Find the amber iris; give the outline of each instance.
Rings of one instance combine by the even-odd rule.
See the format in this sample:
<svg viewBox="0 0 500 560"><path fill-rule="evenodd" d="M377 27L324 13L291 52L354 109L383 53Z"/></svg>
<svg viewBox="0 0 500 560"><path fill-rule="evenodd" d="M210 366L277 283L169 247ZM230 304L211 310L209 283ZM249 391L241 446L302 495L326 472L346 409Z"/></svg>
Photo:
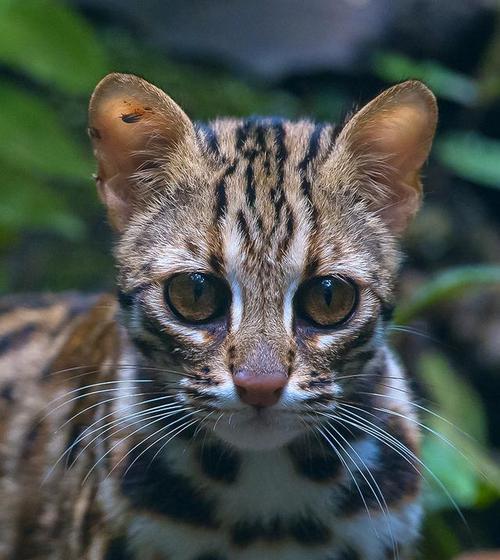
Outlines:
<svg viewBox="0 0 500 560"><path fill-rule="evenodd" d="M175 275L165 284L164 295L166 302L174 314L182 320L191 323L203 323L212 321L224 315L227 310L229 303L228 289L221 280L210 275L196 272L194 273L183 273Z"/></svg>
<svg viewBox="0 0 500 560"><path fill-rule="evenodd" d="M357 304L358 294L356 286L351 280L342 277L327 276L314 278L304 283L299 289L295 298L296 311L299 318L322 328L331 328L339 326L346 322L351 316Z"/></svg>

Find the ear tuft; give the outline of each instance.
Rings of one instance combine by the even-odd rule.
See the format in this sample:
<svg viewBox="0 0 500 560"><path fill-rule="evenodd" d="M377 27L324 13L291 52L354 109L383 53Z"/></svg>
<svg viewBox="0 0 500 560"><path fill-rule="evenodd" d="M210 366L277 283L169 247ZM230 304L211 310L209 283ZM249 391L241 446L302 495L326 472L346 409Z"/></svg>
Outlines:
<svg viewBox="0 0 500 560"><path fill-rule="evenodd" d="M100 196L107 207L111 222L119 230L123 229L144 194L137 191L133 184L133 175L160 157L166 160L194 135L192 123L180 107L161 90L144 80L133 75L113 73L107 76L97 85L90 100L89 113L89 133L98 165L97 185Z"/></svg>
<svg viewBox="0 0 500 560"><path fill-rule="evenodd" d="M420 171L429 154L437 122L437 106L435 97L425 85L417 81L407 81L385 91L354 115L342 130L336 143L335 160L345 166L356 166L361 173L360 182L365 183L360 187L392 230L398 234L402 232L419 208L422 191L420 177Z"/></svg>

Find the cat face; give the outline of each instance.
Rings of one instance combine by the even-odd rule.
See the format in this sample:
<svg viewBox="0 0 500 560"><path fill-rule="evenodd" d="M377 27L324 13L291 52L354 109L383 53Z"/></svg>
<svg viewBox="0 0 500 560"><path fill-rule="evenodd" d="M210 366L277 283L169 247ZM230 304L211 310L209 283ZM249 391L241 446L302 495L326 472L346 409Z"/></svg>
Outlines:
<svg viewBox="0 0 500 560"><path fill-rule="evenodd" d="M208 126L194 125L164 93L138 78L114 74L99 84L90 105L91 134L99 164L98 188L120 237L116 251L124 322L142 358L159 370L153 374L160 391L173 392L225 441L242 448L258 449L282 446L308 428L310 411L333 410L338 399L356 397L356 377L376 355L382 344L385 320L392 305L394 277L398 266L396 238L418 207L420 192L418 172L427 155L435 125L435 104L431 93L415 81L389 90L354 116L343 128L272 119L218 120Z"/></svg>

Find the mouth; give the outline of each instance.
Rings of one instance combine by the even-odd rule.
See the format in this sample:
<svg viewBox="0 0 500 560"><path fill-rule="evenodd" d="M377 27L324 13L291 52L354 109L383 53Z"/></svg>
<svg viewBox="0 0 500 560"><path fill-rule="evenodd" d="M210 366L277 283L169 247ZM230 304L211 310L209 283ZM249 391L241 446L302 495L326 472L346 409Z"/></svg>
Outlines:
<svg viewBox="0 0 500 560"><path fill-rule="evenodd" d="M299 415L289 411L285 411L271 407L248 407L232 411L224 412L214 425L214 432L222 439L233 446L241 449L256 450L272 449L284 446L304 431L304 424L300 422Z"/></svg>

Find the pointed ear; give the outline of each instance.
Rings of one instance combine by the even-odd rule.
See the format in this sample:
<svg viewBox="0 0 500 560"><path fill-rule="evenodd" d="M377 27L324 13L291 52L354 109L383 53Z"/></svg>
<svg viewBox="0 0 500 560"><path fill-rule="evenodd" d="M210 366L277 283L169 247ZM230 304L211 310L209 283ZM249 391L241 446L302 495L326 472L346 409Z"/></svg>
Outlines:
<svg viewBox="0 0 500 560"><path fill-rule="evenodd" d="M420 176L420 171L429 154L437 122L437 106L434 94L419 81L407 81L385 91L354 115L341 132L337 140L332 163L337 170L347 170L349 177L369 200L374 208L394 233L399 234L403 231L420 206L422 191Z"/></svg>
<svg viewBox="0 0 500 560"><path fill-rule="evenodd" d="M109 74L97 85L90 100L89 113L89 132L98 166L97 185L100 198L106 205L111 223L119 231L123 230L134 211L149 194L134 181L134 174L154 165L160 160L167 162L174 152L181 150L194 136L193 125L181 108L162 91L141 78L125 74Z"/></svg>

